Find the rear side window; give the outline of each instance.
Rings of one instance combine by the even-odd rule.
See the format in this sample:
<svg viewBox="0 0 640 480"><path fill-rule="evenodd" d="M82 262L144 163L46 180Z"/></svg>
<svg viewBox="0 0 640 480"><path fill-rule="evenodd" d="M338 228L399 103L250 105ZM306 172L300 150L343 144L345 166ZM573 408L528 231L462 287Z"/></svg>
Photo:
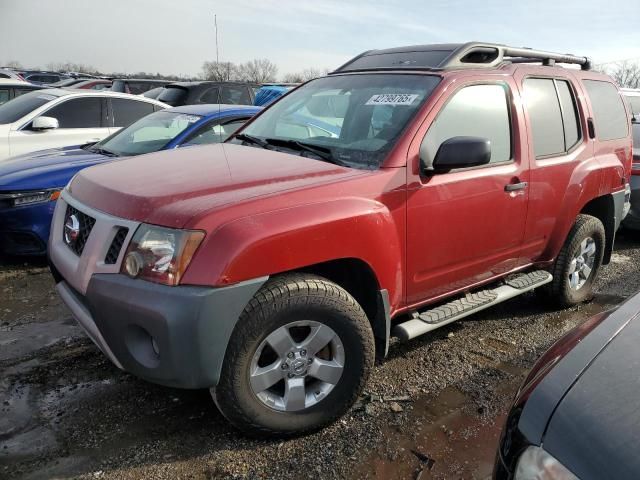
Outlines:
<svg viewBox="0 0 640 480"><path fill-rule="evenodd" d="M126 127L139 119L153 112L153 104L139 101L117 98L112 98L111 100L115 127Z"/></svg>
<svg viewBox="0 0 640 480"><path fill-rule="evenodd" d="M77 98L68 100L54 107L42 114L42 116L52 117L58 120L60 128L102 128L102 99L94 97L92 98Z"/></svg>
<svg viewBox="0 0 640 480"><path fill-rule="evenodd" d="M7 89L0 89L0 105L5 103L9 101L10 91Z"/></svg>
<svg viewBox="0 0 640 480"><path fill-rule="evenodd" d="M604 81L588 80L584 80L584 84L587 90L591 103L593 111L596 135L598 139L603 141L622 138L628 136L628 121L623 102L621 97L616 87L611 83Z"/></svg>
<svg viewBox="0 0 640 480"><path fill-rule="evenodd" d="M490 163L504 162L511 160L511 131L509 109L505 88L500 85L488 85L474 85L463 88L455 94L443 108L429 129L423 141L426 145L429 159L433 160L441 144L448 139L459 136L470 136L486 138L491 141L491 156Z"/></svg>
<svg viewBox="0 0 640 480"><path fill-rule="evenodd" d="M251 97L249 93L248 88L243 86L226 86L222 88L221 97L221 104L237 104L250 105L252 104Z"/></svg>
<svg viewBox="0 0 640 480"><path fill-rule="evenodd" d="M536 158L567 154L581 139L579 118L574 94L568 82L564 80L558 80L546 78L527 78L523 84L523 99L528 112L533 140L534 153Z"/></svg>
<svg viewBox="0 0 640 480"><path fill-rule="evenodd" d="M219 103L219 87L213 87L205 91L201 96L199 100L200 103L211 104L215 104Z"/></svg>

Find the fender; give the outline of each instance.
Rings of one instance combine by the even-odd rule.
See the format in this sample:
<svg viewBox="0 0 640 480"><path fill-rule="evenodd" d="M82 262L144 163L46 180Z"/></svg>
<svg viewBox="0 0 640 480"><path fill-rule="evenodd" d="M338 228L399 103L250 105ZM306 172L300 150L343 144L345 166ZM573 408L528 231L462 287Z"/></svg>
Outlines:
<svg viewBox="0 0 640 480"><path fill-rule="evenodd" d="M554 224L550 231L549 239L540 259L543 263L555 260L575 222L577 216L588 202L601 195L602 171L601 166L596 159L579 163L572 172L567 184Z"/></svg>
<svg viewBox="0 0 640 480"><path fill-rule="evenodd" d="M223 286L254 278L295 270L323 262L349 258L358 259L366 263L375 274L380 288L388 291L391 310L397 309L402 300L404 244L404 206L405 191L396 191L383 194L384 202L396 207L391 209L379 201L360 197L337 198L328 202L305 204L236 219L221 226L205 240L185 275L182 283L218 286Z"/></svg>

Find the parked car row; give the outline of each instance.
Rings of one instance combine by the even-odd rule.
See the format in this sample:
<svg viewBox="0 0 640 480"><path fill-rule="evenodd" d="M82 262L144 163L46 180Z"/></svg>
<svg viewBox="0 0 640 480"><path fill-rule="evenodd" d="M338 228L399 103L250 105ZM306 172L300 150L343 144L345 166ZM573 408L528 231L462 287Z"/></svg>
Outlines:
<svg viewBox="0 0 640 480"><path fill-rule="evenodd" d="M386 357L392 335L405 342L534 289L550 302L567 307L589 300L599 270L611 261L616 232L623 221L632 226L637 159L632 148L636 94L621 92L608 76L592 71L586 57L474 42L465 44L425 45L364 52L331 73L292 90L283 87L280 98L262 111L236 104L255 102L257 84L179 81L161 86L146 83L148 96L59 89L27 93L0 106L0 125L6 119L9 156L28 143L65 129L118 128L120 101L126 98L132 124L100 141L13 158L0 167L0 221L12 230L4 233L4 246L42 254L46 243L58 294L97 346L117 367L151 382L179 388L208 388L222 414L239 429L255 435L291 436L320 429L342 416L361 394L375 361ZM540 361L521 389L503 437L494 475L499 478L602 478L607 458L625 459L613 432L590 445L581 418L600 424L616 415L614 407L604 407L595 388L612 369L627 372L634 388L624 386L625 395L639 390L630 347L618 358L611 345L635 346L633 319L640 310L636 299L613 314L590 321ZM637 435L628 432L620 438L632 446ZM608 375L610 390L625 384ZM618 467L621 477L632 478L626 465ZM29 224L35 215L41 218L37 232ZM74 119L73 127L60 119L64 112ZM94 101L75 110L71 101ZM140 104L155 111L144 117ZM579 66L581 70L561 68L561 63ZM620 410L629 417L634 407Z"/></svg>

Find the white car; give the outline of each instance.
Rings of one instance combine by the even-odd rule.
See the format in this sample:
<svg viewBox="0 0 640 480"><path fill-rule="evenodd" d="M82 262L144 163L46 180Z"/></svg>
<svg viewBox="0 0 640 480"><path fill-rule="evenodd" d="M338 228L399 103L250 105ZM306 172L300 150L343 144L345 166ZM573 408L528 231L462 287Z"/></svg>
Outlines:
<svg viewBox="0 0 640 480"><path fill-rule="evenodd" d="M91 90L43 89L24 94L0 106L0 162L14 156L45 149L96 142L146 115L168 107L168 105L153 99L126 94Z"/></svg>

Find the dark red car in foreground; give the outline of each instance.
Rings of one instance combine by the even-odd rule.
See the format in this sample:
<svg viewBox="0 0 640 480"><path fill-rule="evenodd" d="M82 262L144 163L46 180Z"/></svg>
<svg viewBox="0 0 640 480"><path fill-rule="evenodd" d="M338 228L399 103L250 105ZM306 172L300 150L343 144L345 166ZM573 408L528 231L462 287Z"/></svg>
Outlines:
<svg viewBox="0 0 640 480"><path fill-rule="evenodd" d="M628 207L628 186L632 156L629 116L617 87L609 77L590 70L587 58L490 44L472 43L460 45L429 45L365 52L330 74L296 88L262 112L227 143L216 146L178 149L82 170L60 196L52 225L49 252L59 294L97 345L119 367L152 382L186 388L210 388L218 407L231 422L250 433L297 434L322 427L335 420L351 406L365 385L376 355L385 357L391 334L408 340L541 286L547 297L561 305L573 305L587 299L600 266L609 262L615 233ZM580 65L582 70L559 68L555 61Z"/></svg>

